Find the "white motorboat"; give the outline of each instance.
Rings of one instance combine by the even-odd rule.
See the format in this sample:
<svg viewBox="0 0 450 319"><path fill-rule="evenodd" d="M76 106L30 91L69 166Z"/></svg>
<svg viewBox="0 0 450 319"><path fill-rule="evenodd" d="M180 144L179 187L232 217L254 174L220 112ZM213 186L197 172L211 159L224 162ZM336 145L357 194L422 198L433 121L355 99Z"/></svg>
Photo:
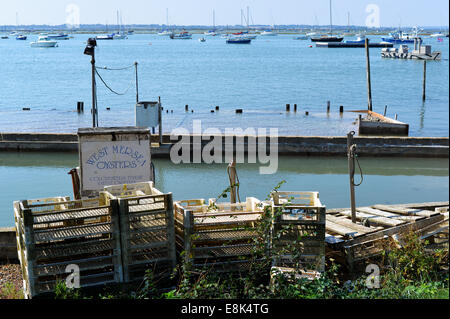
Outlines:
<svg viewBox="0 0 450 319"><path fill-rule="evenodd" d="M266 30L264 31L259 35L264 36L277 36L277 33L271 30Z"/></svg>
<svg viewBox="0 0 450 319"><path fill-rule="evenodd" d="M434 33L430 35L430 37L435 38L441 37L445 37L445 35L440 32L438 33Z"/></svg>
<svg viewBox="0 0 450 319"><path fill-rule="evenodd" d="M168 30L166 30L159 32L158 35L161 36L169 36L173 33L172 32Z"/></svg>
<svg viewBox="0 0 450 319"><path fill-rule="evenodd" d="M37 41L33 42L30 43L31 47L42 47L46 48L51 47L56 47L57 45L57 41L49 40L47 36L39 36Z"/></svg>

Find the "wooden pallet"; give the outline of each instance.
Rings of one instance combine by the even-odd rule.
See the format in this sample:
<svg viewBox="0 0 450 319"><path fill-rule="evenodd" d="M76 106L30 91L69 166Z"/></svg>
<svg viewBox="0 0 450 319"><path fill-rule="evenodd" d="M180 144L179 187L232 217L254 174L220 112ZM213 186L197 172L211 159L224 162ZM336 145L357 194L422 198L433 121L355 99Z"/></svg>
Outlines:
<svg viewBox="0 0 450 319"><path fill-rule="evenodd" d="M65 268L71 265L79 266L80 274L80 287L87 287L122 282L122 276L120 234L118 219L117 201L111 201L109 205L104 205L97 200L95 208L91 207L94 201L72 201L62 200L54 201L48 200L39 200L14 202L14 209L18 254L21 265L24 282L24 293L27 299L53 291L58 281L64 281L69 275Z"/></svg>
<svg viewBox="0 0 450 319"><path fill-rule="evenodd" d="M276 192L272 194L272 209L274 214L274 219L272 229L272 240L271 244L272 254L276 256L273 262L273 267L286 267L294 270L300 273L321 272L325 271L325 217L326 207L321 204L318 192Z"/></svg>
<svg viewBox="0 0 450 319"><path fill-rule="evenodd" d="M342 251L349 268L353 269L356 264L360 262L366 261L370 258L378 256L384 251L387 238L397 238L406 232L413 231L420 235L421 239L431 239L435 237L444 237L448 240L448 202L434 202L432 203L426 203L395 205L375 205L368 207L360 207L356 209L356 217L357 223L352 223L351 218L351 211L348 209L336 209L328 211L326 217L326 238L325 240L330 251Z"/></svg>
<svg viewBox="0 0 450 319"><path fill-rule="evenodd" d="M58 280L64 280L70 275L66 271L67 265L77 265L80 270L80 288L121 283L132 284L143 280L146 270L152 270L155 278L160 283L166 283L176 265L172 194L163 194L148 183L139 183L139 185L124 185L111 187L106 191L101 192L99 198L73 201L63 197L28 201L14 202L14 208L18 254L23 272L25 297L29 298L53 291Z"/></svg>
<svg viewBox="0 0 450 319"><path fill-rule="evenodd" d="M100 197L105 197L107 201L111 199L118 200L120 220L123 273L125 283L141 283L147 270L151 270L156 281L162 285L168 282L176 266L176 255L174 229L174 219L172 193L164 194L154 187L152 181L134 184L120 185L105 187L105 191L100 193Z"/></svg>
<svg viewBox="0 0 450 319"><path fill-rule="evenodd" d="M257 224L260 220L263 209L256 206L261 202L254 198L247 198L247 202L234 204L222 203L216 203L210 200L208 206L203 199L197 200L179 201L174 204L175 218L175 231L178 254L184 252L185 260L190 263L196 268L209 268L219 272L227 272L247 270L250 266L250 261L255 248L254 239Z"/></svg>

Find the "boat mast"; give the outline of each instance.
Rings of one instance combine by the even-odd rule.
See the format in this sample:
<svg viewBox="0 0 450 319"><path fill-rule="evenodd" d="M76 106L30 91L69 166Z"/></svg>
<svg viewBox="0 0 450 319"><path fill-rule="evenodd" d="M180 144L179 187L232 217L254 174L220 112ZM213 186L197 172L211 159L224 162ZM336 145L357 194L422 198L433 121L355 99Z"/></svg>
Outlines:
<svg viewBox="0 0 450 319"><path fill-rule="evenodd" d="M247 29L249 32L249 6L247 6Z"/></svg>
<svg viewBox="0 0 450 319"><path fill-rule="evenodd" d="M213 8L213 31L215 31L215 11Z"/></svg>
<svg viewBox="0 0 450 319"><path fill-rule="evenodd" d="M332 2L331 0L329 1L330 9L330 33L332 36Z"/></svg>
<svg viewBox="0 0 450 319"><path fill-rule="evenodd" d="M118 32L120 35L120 31L119 16L119 10L117 10L117 26Z"/></svg>
<svg viewBox="0 0 450 319"><path fill-rule="evenodd" d="M347 18L348 22L348 31L350 31L350 12L347 12L347 16L348 20Z"/></svg>

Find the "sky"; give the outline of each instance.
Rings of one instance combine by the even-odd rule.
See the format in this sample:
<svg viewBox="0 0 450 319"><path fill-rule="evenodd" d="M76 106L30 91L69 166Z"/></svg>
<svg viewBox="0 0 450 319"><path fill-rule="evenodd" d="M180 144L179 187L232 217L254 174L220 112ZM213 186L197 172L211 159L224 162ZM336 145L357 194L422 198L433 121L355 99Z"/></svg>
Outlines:
<svg viewBox="0 0 450 319"><path fill-rule="evenodd" d="M329 25L329 0L13 0L0 0L0 25L16 25L16 15L19 25L45 24L52 25L60 25L71 21L79 21L80 24L116 24L117 9L121 11L123 24L166 24L166 9L169 13L169 24L184 25L213 25L213 10L215 11L215 25L236 25L241 23L241 9L247 14L247 7L250 7L250 24L280 25L285 24L300 24ZM442 0L332 0L333 25L347 25L349 16L351 25L367 25L368 20L374 22L382 27L442 26L448 28L449 22L449 0Z"/></svg>

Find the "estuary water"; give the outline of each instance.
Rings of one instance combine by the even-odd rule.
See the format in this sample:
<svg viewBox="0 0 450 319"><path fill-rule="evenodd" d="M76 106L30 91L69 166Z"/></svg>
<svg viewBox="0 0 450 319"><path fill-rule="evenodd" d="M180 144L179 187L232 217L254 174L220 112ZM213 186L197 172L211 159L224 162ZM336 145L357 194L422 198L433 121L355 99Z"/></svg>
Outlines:
<svg viewBox="0 0 450 319"><path fill-rule="evenodd" d="M199 42L200 35L194 35L192 40L173 40L153 34L135 34L126 40L98 41L96 60L98 67L121 68L138 62L139 100L156 101L160 96L165 110L163 114L163 131L168 132L177 127L192 129L192 120L202 120L202 127L278 128L281 135L344 135L355 127L356 113L346 112L341 116L338 111L341 104L345 111L367 109L366 65L365 50L360 48L344 49L317 48L310 41L294 40L294 35L281 35L274 37L259 36L248 45L225 44L225 39L218 37L208 37L206 42ZM87 39L93 35L75 34L73 39L59 42L58 48L30 48L30 42L36 40L37 35L30 35L27 41L18 41L12 38L0 41L0 132L76 132L77 127L91 127L91 70L90 57L83 54ZM374 111L382 113L387 104L387 116L394 117L397 113L399 120L410 124L410 136L449 136L449 94L449 47L447 37L441 42L426 37L424 42L432 45L432 49L442 51L444 60L427 62L427 101L422 103L422 79L423 61L381 59L379 47L370 50ZM100 75L113 90L124 95L116 95L110 91L97 79L98 88L99 126L123 126L134 125L136 96L134 84L134 67L123 70L99 70ZM75 112L77 101L85 101L85 113L80 115ZM331 114L326 114L326 103L331 100ZM286 115L285 108L286 103L291 103L291 113ZM298 104L298 113L292 113L293 104ZM220 106L220 112L210 113L215 106ZM194 113L184 112L186 103ZM234 114L237 108L244 109L243 114ZM373 41L380 41L379 37L368 37ZM25 107L31 111L21 111Z"/></svg>
<svg viewBox="0 0 450 319"><path fill-rule="evenodd" d="M394 204L433 201L449 201L449 164L447 159L421 159L367 158L359 158L363 173L363 184L356 188L356 200L357 206L380 204ZM258 164L237 164L237 171L240 182L240 197L244 202L246 197L255 197L263 201L280 181L286 181L280 190L295 191L318 191L323 204L330 208L341 208L350 207L349 182L347 161L345 157L336 158L324 157L280 157L277 174L260 176ZM71 179L67 172L78 165L78 154L68 153L30 153L2 152L0 156L0 179L1 183L0 202L0 227L12 227L14 223L12 204L16 200L31 199L60 196L69 196L73 198ZM176 165L167 159L153 159L156 170L156 187L163 192L172 192L175 200L203 198L215 198L228 187L227 164L213 164L209 165L195 164ZM354 182L359 182L358 170Z"/></svg>

